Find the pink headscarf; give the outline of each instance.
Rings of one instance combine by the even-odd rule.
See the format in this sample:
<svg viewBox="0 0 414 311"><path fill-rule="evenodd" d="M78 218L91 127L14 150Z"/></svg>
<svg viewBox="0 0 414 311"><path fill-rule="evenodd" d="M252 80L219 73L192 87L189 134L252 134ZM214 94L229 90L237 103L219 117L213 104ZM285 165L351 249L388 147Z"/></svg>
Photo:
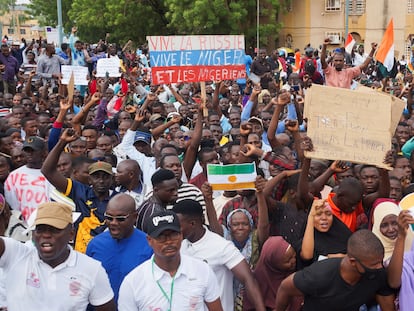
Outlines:
<svg viewBox="0 0 414 311"><path fill-rule="evenodd" d="M262 296L265 306L272 309L275 308L276 295L281 282L293 272L280 270L276 267L282 260L284 255L291 246L291 245L280 236L272 236L267 239L263 246L258 263L254 272L254 275L259 285ZM251 305L246 296L245 295L243 302L243 310L254 310ZM291 308L290 310L295 310Z"/></svg>

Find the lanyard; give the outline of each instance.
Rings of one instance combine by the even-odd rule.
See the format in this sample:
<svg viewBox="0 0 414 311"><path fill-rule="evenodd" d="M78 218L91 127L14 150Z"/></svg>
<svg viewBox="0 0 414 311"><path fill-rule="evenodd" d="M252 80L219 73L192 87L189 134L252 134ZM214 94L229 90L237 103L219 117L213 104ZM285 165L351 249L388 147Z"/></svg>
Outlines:
<svg viewBox="0 0 414 311"><path fill-rule="evenodd" d="M169 304L169 308L168 311L171 311L172 301L173 291L175 278L175 274L174 274L171 285L170 292L170 293L169 297L157 279L156 282L164 297L165 297ZM154 258L153 256L152 263L152 274L155 281L154 270Z"/></svg>

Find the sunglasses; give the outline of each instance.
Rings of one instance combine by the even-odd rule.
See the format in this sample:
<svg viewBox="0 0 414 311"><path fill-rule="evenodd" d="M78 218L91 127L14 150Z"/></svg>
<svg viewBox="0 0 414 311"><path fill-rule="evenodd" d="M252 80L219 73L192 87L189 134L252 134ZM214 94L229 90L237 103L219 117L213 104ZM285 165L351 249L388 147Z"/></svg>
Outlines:
<svg viewBox="0 0 414 311"><path fill-rule="evenodd" d="M130 215L130 214L123 216L112 216L105 213L104 212L104 217L107 221L111 222L115 220L118 222L123 222L127 220Z"/></svg>

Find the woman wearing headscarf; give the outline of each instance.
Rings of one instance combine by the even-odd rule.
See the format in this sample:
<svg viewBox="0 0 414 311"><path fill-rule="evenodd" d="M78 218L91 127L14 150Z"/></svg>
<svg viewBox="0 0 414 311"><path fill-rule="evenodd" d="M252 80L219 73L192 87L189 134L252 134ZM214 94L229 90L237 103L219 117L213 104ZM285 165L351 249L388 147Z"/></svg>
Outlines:
<svg viewBox="0 0 414 311"><path fill-rule="evenodd" d="M344 256L347 251L347 243L348 239L352 233L344 223L335 217L329 204L324 200L314 200L309 214L300 252L300 256L305 266L314 262L329 257L333 257Z"/></svg>
<svg viewBox="0 0 414 311"><path fill-rule="evenodd" d="M254 274L257 281L267 310L273 310L276 306L275 304L277 291L282 281L296 270L296 253L292 246L281 237L279 236L272 236L264 243ZM300 310L302 299L293 299L288 310L293 311ZM243 310L250 311L255 310L246 295L244 298Z"/></svg>
<svg viewBox="0 0 414 311"><path fill-rule="evenodd" d="M384 264L387 266L393 253L397 237L398 237L398 215L400 214L401 210L397 204L393 202L386 201L379 204L376 207L373 214L372 221L373 224L372 231L380 240L384 247ZM410 251L414 236L412 231L408 230L406 236L404 247L404 251Z"/></svg>

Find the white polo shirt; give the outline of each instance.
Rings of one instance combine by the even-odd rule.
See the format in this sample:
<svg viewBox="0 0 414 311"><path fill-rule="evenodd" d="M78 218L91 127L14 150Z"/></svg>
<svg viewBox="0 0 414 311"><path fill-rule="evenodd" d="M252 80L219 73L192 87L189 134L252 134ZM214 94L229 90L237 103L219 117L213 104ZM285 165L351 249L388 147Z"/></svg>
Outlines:
<svg viewBox="0 0 414 311"><path fill-rule="evenodd" d="M220 296L223 308L223 310L234 310L233 277L231 270L237 265L245 259L238 249L234 245L231 241L226 240L222 237L210 231L205 227L206 231L202 238L194 243L189 242L187 239L184 239L181 246L181 254L188 255L206 262L212 269L218 281L220 288Z"/></svg>
<svg viewBox="0 0 414 311"><path fill-rule="evenodd" d="M5 250L0 259L0 265L4 270L6 281L6 292L8 309L12 311L36 310L40 311L53 310L65 311L74 310L86 310L88 303L97 306L107 303L114 297L107 274L99 262L85 255L70 249L70 254L67 260L54 268L45 263L39 257L36 248L21 243L9 238L3 238L5 245Z"/></svg>
<svg viewBox="0 0 414 311"><path fill-rule="evenodd" d="M212 302L219 298L220 294L216 278L208 265L196 259L186 256L181 256L181 262L174 278L167 272L158 267L153 261L154 255L152 258L143 263L128 274L125 278L120 288L118 303L118 311L154 311L183 310L200 311L207 310L204 302ZM169 299L171 299L171 310L170 307Z"/></svg>

